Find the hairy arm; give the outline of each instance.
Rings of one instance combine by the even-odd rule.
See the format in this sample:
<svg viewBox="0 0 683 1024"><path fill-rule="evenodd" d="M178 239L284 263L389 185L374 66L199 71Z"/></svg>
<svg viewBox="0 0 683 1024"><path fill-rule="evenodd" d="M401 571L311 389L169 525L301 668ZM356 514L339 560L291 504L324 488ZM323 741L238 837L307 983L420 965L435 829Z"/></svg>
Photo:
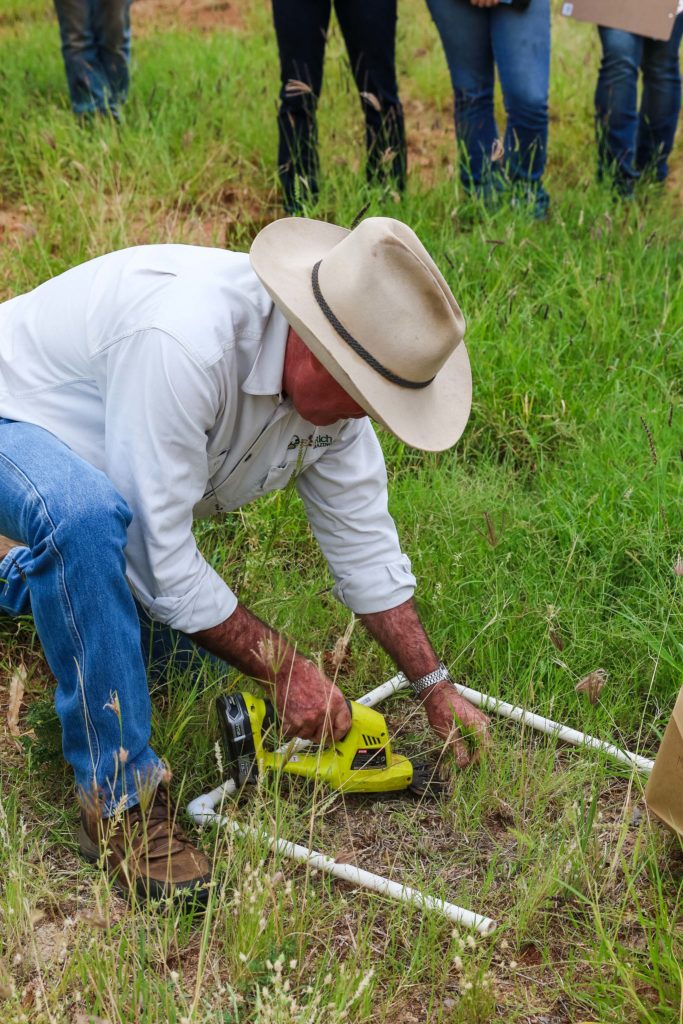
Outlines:
<svg viewBox="0 0 683 1024"><path fill-rule="evenodd" d="M392 658L401 671L411 680L420 678L438 667L439 661L419 618L414 601L410 599L394 608L383 612L361 615L361 622ZM459 727L475 733L482 742L486 741L488 733L488 717L459 695L452 683L441 681L421 692L420 700L424 706L430 725L436 734L452 746L458 765L464 768L472 759L472 754L463 738Z"/></svg>
<svg viewBox="0 0 683 1024"><path fill-rule="evenodd" d="M360 616L362 622L371 634L389 654L399 669L411 680L417 679L436 669L439 664L439 660L420 621L413 598L389 610Z"/></svg>
<svg viewBox="0 0 683 1024"><path fill-rule="evenodd" d="M290 737L296 736L318 742L329 738L341 739L351 726L350 712L341 691L310 661L304 657L279 633L260 620L239 603L232 615L217 626L192 634L191 639L215 655L228 662L245 674L257 679L272 696L286 735Z"/></svg>

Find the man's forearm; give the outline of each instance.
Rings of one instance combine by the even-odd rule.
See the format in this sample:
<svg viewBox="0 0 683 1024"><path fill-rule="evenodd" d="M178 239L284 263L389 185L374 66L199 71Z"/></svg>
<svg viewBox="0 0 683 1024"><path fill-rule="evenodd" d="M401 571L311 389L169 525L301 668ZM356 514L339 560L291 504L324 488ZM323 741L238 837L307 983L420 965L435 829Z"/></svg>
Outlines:
<svg viewBox="0 0 683 1024"><path fill-rule="evenodd" d="M297 657L296 651L283 636L253 615L247 608L239 604L232 615L217 626L192 634L191 639L215 655L229 663L243 673L258 680L267 686L273 686L291 675L293 663Z"/></svg>
<svg viewBox="0 0 683 1024"><path fill-rule="evenodd" d="M410 600L389 611L360 616L361 620L373 636L387 651L404 674L413 682L438 668L439 660L419 619L414 601ZM431 727L440 738L451 744L459 767L466 767L479 753L472 751L463 737L463 730L478 735L480 744L487 741L488 718L462 697L452 683L447 680L442 680L420 691L419 700L425 709Z"/></svg>
<svg viewBox="0 0 683 1024"><path fill-rule="evenodd" d="M360 616L361 621L371 634L392 658L400 670L411 680L420 678L438 667L439 660L420 621L413 598L390 610Z"/></svg>
<svg viewBox="0 0 683 1024"><path fill-rule="evenodd" d="M317 743L331 738L340 740L351 726L351 716L341 691L309 660L296 652L295 648L280 634L261 621L242 605L238 605L232 615L217 626L193 634L192 639L212 653L228 662L245 674L257 679L269 691L275 703L286 735L305 738Z"/></svg>

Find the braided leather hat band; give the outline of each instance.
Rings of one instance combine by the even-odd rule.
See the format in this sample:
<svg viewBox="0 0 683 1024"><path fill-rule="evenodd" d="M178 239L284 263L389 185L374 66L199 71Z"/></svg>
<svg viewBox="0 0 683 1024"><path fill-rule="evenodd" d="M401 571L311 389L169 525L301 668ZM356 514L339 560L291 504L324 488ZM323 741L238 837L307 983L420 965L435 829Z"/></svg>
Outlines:
<svg viewBox="0 0 683 1024"><path fill-rule="evenodd" d="M374 370L390 382L402 387L416 390L425 388L434 381L434 377L422 382L416 382L402 377L385 367L352 336L334 314L322 294L319 284L318 274L322 259L313 266L312 275L312 288L317 303L326 318L336 332L349 346L358 355Z"/></svg>

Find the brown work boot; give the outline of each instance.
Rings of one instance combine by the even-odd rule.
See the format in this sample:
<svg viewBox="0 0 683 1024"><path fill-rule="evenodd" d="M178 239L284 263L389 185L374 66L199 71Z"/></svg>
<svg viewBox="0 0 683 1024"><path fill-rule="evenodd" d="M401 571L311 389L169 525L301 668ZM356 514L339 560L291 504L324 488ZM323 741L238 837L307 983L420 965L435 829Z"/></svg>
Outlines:
<svg viewBox="0 0 683 1024"><path fill-rule="evenodd" d="M0 535L0 560L1 562L12 549L21 545L20 543Z"/></svg>
<svg viewBox="0 0 683 1024"><path fill-rule="evenodd" d="M211 873L209 861L184 834L175 821L175 812L165 785L159 784L151 803L145 811L138 804L113 820L101 817L94 802L82 806L79 844L82 855L91 862L97 862L104 852L104 865L119 887L125 890L134 890L143 898L160 899L170 896L190 897L195 903L206 904Z"/></svg>

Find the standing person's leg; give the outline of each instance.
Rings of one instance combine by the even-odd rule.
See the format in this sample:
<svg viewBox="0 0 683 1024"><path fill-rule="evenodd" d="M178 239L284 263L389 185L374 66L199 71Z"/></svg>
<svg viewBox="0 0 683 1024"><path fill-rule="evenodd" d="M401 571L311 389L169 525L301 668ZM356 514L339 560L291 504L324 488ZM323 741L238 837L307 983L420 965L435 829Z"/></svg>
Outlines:
<svg viewBox="0 0 683 1024"><path fill-rule="evenodd" d="M460 174L464 187L488 198L495 192L498 180L498 164L493 159L498 134L494 114L494 63L491 39L491 11L473 6L460 0L427 0L428 6L442 41L454 91L456 140L460 151Z"/></svg>
<svg viewBox="0 0 683 1024"><path fill-rule="evenodd" d="M522 11L500 5L491 12L491 36L494 56L500 79L507 116L507 123L504 141L506 171L512 185L520 184L533 202L535 215L542 216L547 212L549 198L541 183L546 161L548 130L548 105L551 39L550 0L531 0L529 7Z"/></svg>
<svg viewBox="0 0 683 1024"><path fill-rule="evenodd" d="M399 190L404 190L406 177L406 144L403 112L398 93L395 62L395 48L397 13L397 0L335 0L335 8L346 45L352 71L360 96L365 119L367 157L366 174L368 182L392 180Z"/></svg>
<svg viewBox="0 0 683 1024"><path fill-rule="evenodd" d="M331 10L331 0L273 0L273 17L279 52L281 76L280 103L278 115L279 146L278 151L278 169L284 196L284 204L287 214L301 213L303 202L316 199L318 192L318 162L316 108L322 85L324 51Z"/></svg>
<svg viewBox="0 0 683 1024"><path fill-rule="evenodd" d="M64 756L73 768L78 789L87 796L97 792L105 816L116 808L136 805L138 785L155 785L166 769L149 745L151 710L146 676L141 652L138 614L125 577L125 550L130 511L104 474L93 468L47 431L33 425L0 419L0 532L24 545L11 551L0 563L0 609L14 616L32 611L38 634L57 685L55 705L61 722Z"/></svg>
<svg viewBox="0 0 683 1024"><path fill-rule="evenodd" d="M668 173L668 157L672 151L681 105L681 74L679 62L679 51L683 34L683 12L676 17L672 35L668 41L644 39L642 63L643 87L638 127L636 151L636 166L639 171L653 169L657 181L664 181Z"/></svg>
<svg viewBox="0 0 683 1024"><path fill-rule="evenodd" d="M108 87L107 97L109 109L114 117L118 117L120 106L124 103L128 93L130 80L131 34L130 12L131 0L90 0L93 29L100 62L106 74Z"/></svg>
<svg viewBox="0 0 683 1024"><path fill-rule="evenodd" d="M607 176L612 178L616 189L622 195L632 195L634 183L638 176L635 160L637 126L638 122L637 105L638 74L643 52L643 37L617 29L599 27L603 53L595 95L595 112L598 155L598 177L601 181Z"/></svg>
<svg viewBox="0 0 683 1024"><path fill-rule="evenodd" d="M107 79L106 74L100 62L92 26L90 0L54 0L60 31L62 52L71 102L73 111L78 115L88 115L98 111L106 111L106 97Z"/></svg>

